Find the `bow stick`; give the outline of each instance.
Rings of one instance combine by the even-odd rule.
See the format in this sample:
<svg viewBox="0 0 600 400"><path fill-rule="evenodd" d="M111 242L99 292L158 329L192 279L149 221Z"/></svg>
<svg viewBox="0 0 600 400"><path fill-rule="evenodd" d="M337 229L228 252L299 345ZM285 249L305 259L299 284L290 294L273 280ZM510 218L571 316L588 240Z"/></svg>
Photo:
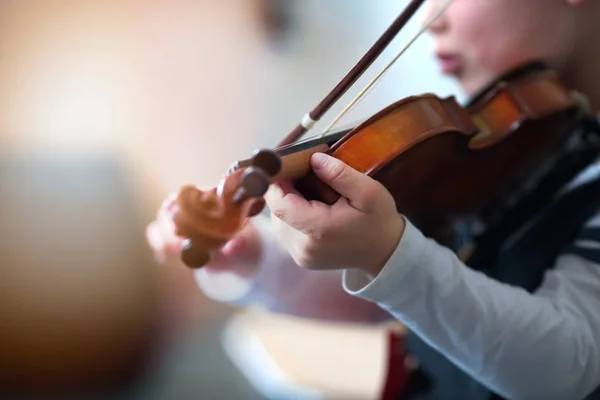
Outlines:
<svg viewBox="0 0 600 400"><path fill-rule="evenodd" d="M303 117L297 127L284 138L278 145L278 147L284 146L292 143L301 137L304 133L315 125L320 119L360 77L384 50L398 33L406 24L420 7L425 0L412 0L408 6L350 71L320 103L311 111Z"/></svg>

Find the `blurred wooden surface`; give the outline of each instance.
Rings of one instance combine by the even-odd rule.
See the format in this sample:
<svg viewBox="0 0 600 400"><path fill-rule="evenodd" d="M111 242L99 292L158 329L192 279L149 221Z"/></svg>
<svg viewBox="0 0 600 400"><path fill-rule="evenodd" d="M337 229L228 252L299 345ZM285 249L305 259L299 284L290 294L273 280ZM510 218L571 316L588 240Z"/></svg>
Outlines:
<svg viewBox="0 0 600 400"><path fill-rule="evenodd" d="M386 377L387 365L389 323L367 326L349 323L331 323L268 313L250 309L236 314L227 325L225 343L228 354L250 380L269 397L309 400L378 400Z"/></svg>
<svg viewBox="0 0 600 400"><path fill-rule="evenodd" d="M143 369L150 351L159 337L158 291L157 272L143 237L144 224L136 210L128 184L126 171L111 159L85 160L58 158L44 159L26 157L0 159L0 370L1 387L32 390L107 388L125 383Z"/></svg>

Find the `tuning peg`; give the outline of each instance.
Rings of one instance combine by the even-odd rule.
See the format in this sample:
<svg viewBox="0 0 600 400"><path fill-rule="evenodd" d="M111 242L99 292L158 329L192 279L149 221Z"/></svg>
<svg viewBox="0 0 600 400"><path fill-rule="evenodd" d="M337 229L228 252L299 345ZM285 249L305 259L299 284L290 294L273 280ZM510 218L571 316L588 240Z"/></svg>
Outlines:
<svg viewBox="0 0 600 400"><path fill-rule="evenodd" d="M271 182L269 175L262 170L264 169L253 167L248 167L242 174L239 188L237 190L234 194L232 200L233 204L238 204L246 199L253 197L255 198L264 195L268 189Z"/></svg>
<svg viewBox="0 0 600 400"><path fill-rule="evenodd" d="M271 177L276 176L281 170L282 166L282 162L280 158L274 151L267 149L256 150L251 160L251 165L258 168L262 169L265 173Z"/></svg>
<svg viewBox="0 0 600 400"><path fill-rule="evenodd" d="M181 259L184 264L191 268L200 268L205 265L210 261L210 256L209 254L194 248L193 244L191 240L188 239L183 242L181 250Z"/></svg>
<svg viewBox="0 0 600 400"><path fill-rule="evenodd" d="M263 169L269 176L274 177L280 172L282 165L281 159L274 151L267 149L261 149L255 151L252 157L244 160L237 161L231 165L227 172L228 175L239 169L254 166Z"/></svg>

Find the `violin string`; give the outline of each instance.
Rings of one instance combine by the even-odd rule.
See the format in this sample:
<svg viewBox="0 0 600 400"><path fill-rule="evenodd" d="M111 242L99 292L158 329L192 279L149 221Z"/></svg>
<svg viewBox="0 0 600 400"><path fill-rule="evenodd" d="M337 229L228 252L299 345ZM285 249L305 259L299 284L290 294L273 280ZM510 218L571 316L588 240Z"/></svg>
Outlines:
<svg viewBox="0 0 600 400"><path fill-rule="evenodd" d="M296 141L285 146L280 147L276 148L279 150L284 149L302 144L322 137L322 135L320 134L316 134ZM353 129L356 125L356 123L350 123L339 128L339 131L344 130L349 130Z"/></svg>
<svg viewBox="0 0 600 400"><path fill-rule="evenodd" d="M338 115L325 129L319 136L322 137L327 134L340 119L363 99L367 93L369 93L380 81L383 76L387 73L390 68L414 43L422 34L426 32L429 28L446 10L454 0L447 0L432 16L411 39L399 52L359 93Z"/></svg>

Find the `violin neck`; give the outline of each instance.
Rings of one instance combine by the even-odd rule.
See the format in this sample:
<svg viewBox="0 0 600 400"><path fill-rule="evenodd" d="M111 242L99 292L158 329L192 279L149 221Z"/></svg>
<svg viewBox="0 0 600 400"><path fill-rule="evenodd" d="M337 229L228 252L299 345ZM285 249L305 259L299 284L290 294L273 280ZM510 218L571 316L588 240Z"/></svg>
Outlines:
<svg viewBox="0 0 600 400"><path fill-rule="evenodd" d="M351 130L344 130L322 137L317 137L294 144L275 149L275 153L281 158L282 166L281 171L274 177L274 181L283 180L294 181L306 176L311 171L310 164L310 159L312 155L319 152L326 153L334 143L338 141Z"/></svg>
<svg viewBox="0 0 600 400"><path fill-rule="evenodd" d="M275 153L281 157L283 157L324 145L330 146L339 140L349 132L353 129L351 128L347 128L342 130L329 134L325 136L317 136L312 138L288 145L280 147L274 149Z"/></svg>
<svg viewBox="0 0 600 400"><path fill-rule="evenodd" d="M332 145L353 129L351 128L346 128L322 137L316 137L274 149L273 152L281 158L281 170L273 179L274 181L283 180L295 180L307 175L310 170L310 158L314 153L321 152L327 152ZM253 158L237 161L231 168L230 172L253 165Z"/></svg>

